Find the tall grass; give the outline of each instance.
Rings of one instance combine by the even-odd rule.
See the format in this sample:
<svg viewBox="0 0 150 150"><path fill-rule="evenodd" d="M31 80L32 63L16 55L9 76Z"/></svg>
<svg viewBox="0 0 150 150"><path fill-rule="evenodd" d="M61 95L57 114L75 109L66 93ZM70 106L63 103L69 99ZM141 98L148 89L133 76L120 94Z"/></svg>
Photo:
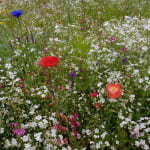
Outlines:
<svg viewBox="0 0 150 150"><path fill-rule="evenodd" d="M149 128L150 120L150 103L150 46L149 42L150 36L150 13L149 8L150 4L149 0L106 0L36 0L32 1L24 0L5 0L0 6L0 92L0 149L23 149L27 150L34 149L56 149L71 150L108 149L126 150L143 149L148 150L150 143L150 132ZM56 66L43 68L40 64L40 60L45 56L56 56L60 61ZM110 93L118 87L121 89L121 95L116 98L112 98ZM17 9L22 10L23 14L18 18L11 15L11 12ZM110 91L105 87L112 86Z"/></svg>

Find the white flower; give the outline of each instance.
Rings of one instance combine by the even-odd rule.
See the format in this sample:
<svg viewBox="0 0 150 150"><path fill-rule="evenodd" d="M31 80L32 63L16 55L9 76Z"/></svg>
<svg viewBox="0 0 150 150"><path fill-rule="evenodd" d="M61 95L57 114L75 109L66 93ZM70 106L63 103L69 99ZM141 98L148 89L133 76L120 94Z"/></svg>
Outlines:
<svg viewBox="0 0 150 150"><path fill-rule="evenodd" d="M139 79L139 83L142 83L143 81L143 79Z"/></svg>
<svg viewBox="0 0 150 150"><path fill-rule="evenodd" d="M43 119L43 123L46 124L49 122L45 119Z"/></svg>
<svg viewBox="0 0 150 150"><path fill-rule="evenodd" d="M10 79L14 79L15 77L15 73L11 72L8 72Z"/></svg>
<svg viewBox="0 0 150 150"><path fill-rule="evenodd" d="M7 139L5 145L6 148L10 147L11 145L10 141Z"/></svg>
<svg viewBox="0 0 150 150"><path fill-rule="evenodd" d="M82 129L82 134L85 134L86 132L86 130L84 129Z"/></svg>
<svg viewBox="0 0 150 150"><path fill-rule="evenodd" d="M17 146L17 140L13 138L12 139L11 141L13 146Z"/></svg>
<svg viewBox="0 0 150 150"><path fill-rule="evenodd" d="M5 67L8 69L12 68L12 66L9 62L8 64L5 64Z"/></svg>
<svg viewBox="0 0 150 150"><path fill-rule="evenodd" d="M67 146L68 150L72 150L73 149L69 146Z"/></svg>
<svg viewBox="0 0 150 150"><path fill-rule="evenodd" d="M101 145L102 144L104 144L100 141L96 144L96 148L99 149L100 149Z"/></svg>
<svg viewBox="0 0 150 150"><path fill-rule="evenodd" d="M140 125L140 130L144 128L146 128L145 124L143 123L141 124Z"/></svg>
<svg viewBox="0 0 150 150"><path fill-rule="evenodd" d="M29 144L24 144L25 147L24 150L30 150L31 149L31 145Z"/></svg>
<svg viewBox="0 0 150 150"><path fill-rule="evenodd" d="M46 146L46 150L51 150L52 144L47 144Z"/></svg>
<svg viewBox="0 0 150 150"><path fill-rule="evenodd" d="M140 141L140 145L143 145L144 147L145 143L145 140L141 139Z"/></svg>
<svg viewBox="0 0 150 150"><path fill-rule="evenodd" d="M35 113L35 110L33 109L28 113L32 115Z"/></svg>
<svg viewBox="0 0 150 150"><path fill-rule="evenodd" d="M56 119L53 117L49 117L49 121L50 120L54 122L56 122Z"/></svg>
<svg viewBox="0 0 150 150"><path fill-rule="evenodd" d="M127 123L124 121L123 120L120 124L121 129L123 127L125 127L123 126Z"/></svg>
<svg viewBox="0 0 150 150"><path fill-rule="evenodd" d="M99 87L101 87L102 83L100 82L96 85Z"/></svg>
<svg viewBox="0 0 150 150"><path fill-rule="evenodd" d="M123 117L121 110L118 114L118 118L123 120L124 119L124 115Z"/></svg>
<svg viewBox="0 0 150 150"><path fill-rule="evenodd" d="M37 125L37 123L36 122L32 122L28 125L30 125L30 127L36 127Z"/></svg>
<svg viewBox="0 0 150 150"><path fill-rule="evenodd" d="M108 141L105 141L105 144L107 147L111 145L110 144Z"/></svg>
<svg viewBox="0 0 150 150"><path fill-rule="evenodd" d="M110 98L109 101L112 102L117 102L117 100L116 99Z"/></svg>
<svg viewBox="0 0 150 150"><path fill-rule="evenodd" d="M146 133L150 132L150 128L146 128L145 131Z"/></svg>
<svg viewBox="0 0 150 150"><path fill-rule="evenodd" d="M145 150L149 150L150 148L146 143L144 146L144 148Z"/></svg>
<svg viewBox="0 0 150 150"><path fill-rule="evenodd" d="M140 142L139 141L135 141L135 146L139 147L140 146Z"/></svg>
<svg viewBox="0 0 150 150"><path fill-rule="evenodd" d="M150 142L150 136L148 136L149 144Z"/></svg>
<svg viewBox="0 0 150 150"><path fill-rule="evenodd" d="M35 109L39 108L39 105L35 105L33 106Z"/></svg>
<svg viewBox="0 0 150 150"><path fill-rule="evenodd" d="M15 82L20 81L20 78L17 78L13 81Z"/></svg>
<svg viewBox="0 0 150 150"><path fill-rule="evenodd" d="M5 133L4 132L4 128L1 128L0 131L1 134Z"/></svg>
<svg viewBox="0 0 150 150"><path fill-rule="evenodd" d="M100 138L99 137L99 135L94 135L93 137L96 139Z"/></svg>
<svg viewBox="0 0 150 150"><path fill-rule="evenodd" d="M149 77L147 77L143 78L147 81L149 80Z"/></svg>
<svg viewBox="0 0 150 150"><path fill-rule="evenodd" d="M29 51L34 52L35 50L35 48L31 48L31 50Z"/></svg>
<svg viewBox="0 0 150 150"><path fill-rule="evenodd" d="M112 147L111 145L111 149L113 150L116 150L113 145Z"/></svg>
<svg viewBox="0 0 150 150"><path fill-rule="evenodd" d="M139 70L134 70L134 72L133 72L135 75L139 73Z"/></svg>
<svg viewBox="0 0 150 150"><path fill-rule="evenodd" d="M41 115L36 116L34 119L37 120L41 120L42 119Z"/></svg>
<svg viewBox="0 0 150 150"><path fill-rule="evenodd" d="M44 94L42 94L41 97L44 98L47 96Z"/></svg>
<svg viewBox="0 0 150 150"><path fill-rule="evenodd" d="M97 127L95 130L95 133L99 133L99 129Z"/></svg>
<svg viewBox="0 0 150 150"><path fill-rule="evenodd" d="M116 139L116 144L119 145L119 141L117 140Z"/></svg>
<svg viewBox="0 0 150 150"><path fill-rule="evenodd" d="M42 123L44 122L39 122L38 125L40 128L46 128L46 124Z"/></svg>
<svg viewBox="0 0 150 150"><path fill-rule="evenodd" d="M101 136L102 139L104 139L107 133L108 132L103 132L103 134Z"/></svg>
<svg viewBox="0 0 150 150"><path fill-rule="evenodd" d="M30 104L31 104L31 101L30 100L26 100L27 103Z"/></svg>
<svg viewBox="0 0 150 150"><path fill-rule="evenodd" d="M40 136L41 136L42 132L40 132L35 134L34 135L34 136L36 140L36 141L41 142L42 142L42 140Z"/></svg>
<svg viewBox="0 0 150 150"><path fill-rule="evenodd" d="M55 129L51 129L51 135L52 137L56 137L56 130Z"/></svg>
<svg viewBox="0 0 150 150"><path fill-rule="evenodd" d="M29 140L28 136L24 135L23 137L20 138L24 141L22 142L27 142Z"/></svg>
<svg viewBox="0 0 150 150"><path fill-rule="evenodd" d="M87 136L88 135L92 134L91 133L91 132L88 128L86 131Z"/></svg>

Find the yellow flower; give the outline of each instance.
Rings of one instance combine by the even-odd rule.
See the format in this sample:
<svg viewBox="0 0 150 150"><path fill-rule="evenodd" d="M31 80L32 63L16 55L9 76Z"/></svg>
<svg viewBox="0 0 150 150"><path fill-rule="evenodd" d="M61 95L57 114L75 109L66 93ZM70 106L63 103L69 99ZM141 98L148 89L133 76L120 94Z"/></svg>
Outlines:
<svg viewBox="0 0 150 150"><path fill-rule="evenodd" d="M0 22L0 25L4 23L2 22Z"/></svg>

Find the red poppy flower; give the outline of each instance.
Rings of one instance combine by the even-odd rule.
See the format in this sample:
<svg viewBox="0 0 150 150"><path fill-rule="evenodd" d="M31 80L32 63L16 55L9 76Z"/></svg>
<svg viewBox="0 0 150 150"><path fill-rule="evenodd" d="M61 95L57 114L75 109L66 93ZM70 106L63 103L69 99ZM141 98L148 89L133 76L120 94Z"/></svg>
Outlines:
<svg viewBox="0 0 150 150"><path fill-rule="evenodd" d="M59 61L60 61L59 58L52 56L46 56L42 58L41 57L40 64L42 67L52 67L56 66Z"/></svg>
<svg viewBox="0 0 150 150"><path fill-rule="evenodd" d="M108 84L106 88L106 89L108 93L109 98L117 98L121 96L122 92L120 85L121 84Z"/></svg>
<svg viewBox="0 0 150 150"><path fill-rule="evenodd" d="M93 92L89 95L92 97L95 97L96 98L98 94L97 92Z"/></svg>

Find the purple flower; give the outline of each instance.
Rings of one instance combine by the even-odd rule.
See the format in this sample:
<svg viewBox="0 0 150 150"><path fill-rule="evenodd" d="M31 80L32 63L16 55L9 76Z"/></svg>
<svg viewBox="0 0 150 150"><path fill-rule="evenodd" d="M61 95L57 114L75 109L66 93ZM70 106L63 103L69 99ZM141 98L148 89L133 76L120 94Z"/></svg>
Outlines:
<svg viewBox="0 0 150 150"><path fill-rule="evenodd" d="M99 62L97 62L96 65L97 66L101 63Z"/></svg>
<svg viewBox="0 0 150 150"><path fill-rule="evenodd" d="M71 87L74 87L74 81L71 81Z"/></svg>
<svg viewBox="0 0 150 150"><path fill-rule="evenodd" d="M16 38L18 39L18 42L20 42L20 37Z"/></svg>
<svg viewBox="0 0 150 150"><path fill-rule="evenodd" d="M19 18L19 16L21 16L23 14L21 10L15 10L11 12L11 15L15 17Z"/></svg>
<svg viewBox="0 0 150 150"><path fill-rule="evenodd" d="M79 72L83 72L83 71L80 67Z"/></svg>
<svg viewBox="0 0 150 150"><path fill-rule="evenodd" d="M73 80L74 79L76 75L73 71L72 73L71 71L70 76Z"/></svg>
<svg viewBox="0 0 150 150"><path fill-rule="evenodd" d="M122 63L126 63L127 62L127 58L125 57L123 57L122 62Z"/></svg>
<svg viewBox="0 0 150 150"><path fill-rule="evenodd" d="M13 46L10 40L10 47L13 48Z"/></svg>
<svg viewBox="0 0 150 150"><path fill-rule="evenodd" d="M29 40L28 36L26 36L26 37L26 41L28 44Z"/></svg>

